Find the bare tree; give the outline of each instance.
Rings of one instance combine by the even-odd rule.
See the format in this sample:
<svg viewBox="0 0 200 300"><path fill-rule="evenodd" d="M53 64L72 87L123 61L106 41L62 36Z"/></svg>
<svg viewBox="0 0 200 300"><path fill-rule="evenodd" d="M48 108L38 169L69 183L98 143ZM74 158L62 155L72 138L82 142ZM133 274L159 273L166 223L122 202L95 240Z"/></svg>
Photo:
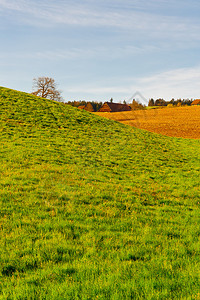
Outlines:
<svg viewBox="0 0 200 300"><path fill-rule="evenodd" d="M57 86L54 79L53 78L45 77L39 77L33 79L33 90L32 94L41 97L46 98L57 101L62 101L61 92L56 89Z"/></svg>

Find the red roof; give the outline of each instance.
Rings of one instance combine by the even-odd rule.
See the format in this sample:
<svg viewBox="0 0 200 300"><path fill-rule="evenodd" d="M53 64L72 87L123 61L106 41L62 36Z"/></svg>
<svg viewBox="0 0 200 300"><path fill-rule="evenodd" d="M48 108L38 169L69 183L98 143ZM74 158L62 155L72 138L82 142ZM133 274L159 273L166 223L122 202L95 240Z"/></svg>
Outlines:
<svg viewBox="0 0 200 300"><path fill-rule="evenodd" d="M190 104L195 105L200 105L200 99L196 99Z"/></svg>

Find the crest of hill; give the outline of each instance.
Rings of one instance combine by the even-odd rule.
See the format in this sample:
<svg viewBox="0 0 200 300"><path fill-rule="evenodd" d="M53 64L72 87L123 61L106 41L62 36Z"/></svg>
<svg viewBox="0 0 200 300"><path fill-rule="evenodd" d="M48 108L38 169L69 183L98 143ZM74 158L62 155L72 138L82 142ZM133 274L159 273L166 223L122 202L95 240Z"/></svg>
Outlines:
<svg viewBox="0 0 200 300"><path fill-rule="evenodd" d="M44 127L63 128L71 126L76 126L76 124L86 124L84 125L100 122L104 123L105 121L98 117L83 110L78 110L78 109L66 104L43 98L38 97L27 93L21 92L3 87L0 87L0 121L2 122L11 123L16 126L21 125Z"/></svg>

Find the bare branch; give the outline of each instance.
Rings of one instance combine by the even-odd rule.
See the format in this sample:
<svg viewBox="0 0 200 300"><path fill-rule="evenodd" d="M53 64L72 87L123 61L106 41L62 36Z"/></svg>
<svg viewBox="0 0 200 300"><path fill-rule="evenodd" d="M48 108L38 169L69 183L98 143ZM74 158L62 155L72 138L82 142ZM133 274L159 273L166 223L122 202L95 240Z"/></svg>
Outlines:
<svg viewBox="0 0 200 300"><path fill-rule="evenodd" d="M63 101L62 96L61 98L61 93L60 91L56 89L56 84L54 78L44 77L33 78L33 90L32 94L41 97L46 98L57 101Z"/></svg>

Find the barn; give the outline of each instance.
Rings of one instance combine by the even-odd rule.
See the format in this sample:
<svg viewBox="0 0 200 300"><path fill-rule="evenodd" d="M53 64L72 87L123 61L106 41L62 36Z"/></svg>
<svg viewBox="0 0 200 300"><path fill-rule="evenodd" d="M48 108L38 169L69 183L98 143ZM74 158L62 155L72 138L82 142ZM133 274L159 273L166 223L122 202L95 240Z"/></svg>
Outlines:
<svg viewBox="0 0 200 300"><path fill-rule="evenodd" d="M200 99L196 99L190 104L193 105L200 105Z"/></svg>
<svg viewBox="0 0 200 300"><path fill-rule="evenodd" d="M117 103L109 102L105 102L99 110L99 112L118 112L127 111L131 111L131 107L126 104Z"/></svg>

